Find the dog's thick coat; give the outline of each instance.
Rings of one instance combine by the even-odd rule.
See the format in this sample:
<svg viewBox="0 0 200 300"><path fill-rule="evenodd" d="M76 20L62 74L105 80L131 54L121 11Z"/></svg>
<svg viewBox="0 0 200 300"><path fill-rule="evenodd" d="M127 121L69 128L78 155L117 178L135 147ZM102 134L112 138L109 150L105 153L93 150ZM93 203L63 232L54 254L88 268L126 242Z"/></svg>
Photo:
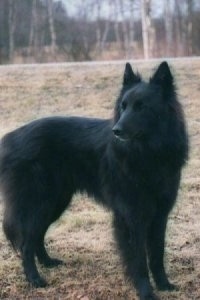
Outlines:
<svg viewBox="0 0 200 300"><path fill-rule="evenodd" d="M108 120L74 117L51 117L34 121L7 134L1 141L0 160L0 175L5 207L3 225L4 231L14 248L20 250L24 269L28 281L35 286L44 286L45 282L38 273L35 262L35 255L39 262L48 267L60 264L59 260L50 258L45 249L44 244L45 233L50 225L57 220L69 204L73 195L77 192L86 192L113 211L113 224L115 236L128 277L134 284L141 299L154 299L153 293L149 278L149 269L159 289L170 289L174 286L168 281L163 262L165 234L168 216L175 202L179 185L182 167L187 159L188 147L187 137L182 109L177 99L173 78L167 63L163 61L148 82L143 81L139 74L134 73L130 64L126 64L122 88L116 103L113 119Z"/></svg>

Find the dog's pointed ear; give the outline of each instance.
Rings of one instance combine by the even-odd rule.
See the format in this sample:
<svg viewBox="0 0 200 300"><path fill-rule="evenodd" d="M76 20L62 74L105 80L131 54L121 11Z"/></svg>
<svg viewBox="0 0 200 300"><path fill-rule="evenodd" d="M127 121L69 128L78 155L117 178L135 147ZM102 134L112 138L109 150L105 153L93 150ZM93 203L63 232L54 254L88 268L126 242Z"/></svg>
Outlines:
<svg viewBox="0 0 200 300"><path fill-rule="evenodd" d="M125 69L123 79L123 84L124 86L129 85L134 85L132 84L137 83L141 81L141 79L139 75L134 73L130 64L130 63L127 62L125 66Z"/></svg>
<svg viewBox="0 0 200 300"><path fill-rule="evenodd" d="M161 85L161 86L166 88L169 87L173 85L173 77L168 64L166 61L165 61L160 64L152 77L151 76L150 82L156 84Z"/></svg>

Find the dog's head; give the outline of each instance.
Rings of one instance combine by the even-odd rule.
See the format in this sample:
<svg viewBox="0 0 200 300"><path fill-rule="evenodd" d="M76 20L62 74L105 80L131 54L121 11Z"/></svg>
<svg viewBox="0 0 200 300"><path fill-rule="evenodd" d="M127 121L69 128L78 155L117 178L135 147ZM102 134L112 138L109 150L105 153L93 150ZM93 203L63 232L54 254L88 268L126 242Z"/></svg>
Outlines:
<svg viewBox="0 0 200 300"><path fill-rule="evenodd" d="M174 101L175 97L175 91L172 74L167 63L166 62L162 62L152 76L148 82L143 81L141 77L138 73L134 73L130 64L126 64L123 80L123 86L119 97L116 103L114 121L113 132L115 136L122 141L126 141L138 139L147 139L153 134L154 134L163 127L167 121L170 102Z"/></svg>

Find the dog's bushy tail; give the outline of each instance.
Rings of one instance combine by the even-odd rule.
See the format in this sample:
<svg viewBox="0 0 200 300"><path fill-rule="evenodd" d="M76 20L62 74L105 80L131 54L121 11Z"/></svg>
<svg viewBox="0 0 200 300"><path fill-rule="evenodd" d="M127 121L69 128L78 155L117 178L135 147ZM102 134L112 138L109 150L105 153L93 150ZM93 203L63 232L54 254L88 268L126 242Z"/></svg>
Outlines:
<svg viewBox="0 0 200 300"><path fill-rule="evenodd" d="M0 142L0 198L0 202L2 203L3 207L3 222L2 227L6 237L15 251L17 251L19 247L19 243L18 222L17 218L13 215L14 209L14 205L13 201L12 188L13 180L12 171L13 164L17 161L10 155L9 154L12 149L9 146L4 143L4 137Z"/></svg>

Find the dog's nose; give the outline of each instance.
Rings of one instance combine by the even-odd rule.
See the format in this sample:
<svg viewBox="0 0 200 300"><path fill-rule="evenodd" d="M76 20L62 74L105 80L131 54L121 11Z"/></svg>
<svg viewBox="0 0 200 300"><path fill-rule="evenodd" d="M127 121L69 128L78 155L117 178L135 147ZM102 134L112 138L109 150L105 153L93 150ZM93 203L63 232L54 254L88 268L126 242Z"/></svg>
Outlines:
<svg viewBox="0 0 200 300"><path fill-rule="evenodd" d="M112 130L115 136L116 136L120 137L122 133L122 130L120 126L116 125L115 125Z"/></svg>

